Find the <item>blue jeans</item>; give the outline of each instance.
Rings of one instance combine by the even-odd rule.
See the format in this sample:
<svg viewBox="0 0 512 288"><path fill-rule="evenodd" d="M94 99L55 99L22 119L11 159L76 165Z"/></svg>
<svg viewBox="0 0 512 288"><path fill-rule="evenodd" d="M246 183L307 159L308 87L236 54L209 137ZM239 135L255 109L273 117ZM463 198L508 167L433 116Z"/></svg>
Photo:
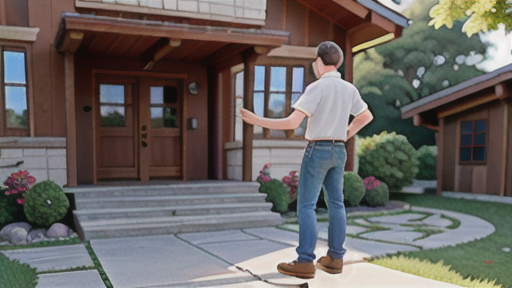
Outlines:
<svg viewBox="0 0 512 288"><path fill-rule="evenodd" d="M345 240L346 226L346 216L345 207L343 201L343 176L345 164L347 156L344 143L310 142L306 148L303 158L301 167L298 191L297 213L299 225L299 245L296 250L299 256L297 262L312 262L316 257L314 253L318 233L315 209L322 185L326 188L329 217L328 236L328 243L329 249L327 254L336 259L343 258L346 251L343 246Z"/></svg>

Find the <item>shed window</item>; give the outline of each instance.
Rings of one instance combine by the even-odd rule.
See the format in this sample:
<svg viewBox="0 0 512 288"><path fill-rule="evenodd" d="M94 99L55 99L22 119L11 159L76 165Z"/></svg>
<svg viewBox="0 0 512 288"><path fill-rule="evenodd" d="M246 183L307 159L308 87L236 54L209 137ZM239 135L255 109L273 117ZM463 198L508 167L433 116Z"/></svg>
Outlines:
<svg viewBox="0 0 512 288"><path fill-rule="evenodd" d="M24 50L13 49L5 47L1 47L1 57L0 62L2 69L2 83L1 92L3 97L0 97L0 105L2 108L0 111L0 131L0 135L13 136L25 136L29 135L28 91L28 86L26 72L26 54Z"/></svg>
<svg viewBox="0 0 512 288"><path fill-rule="evenodd" d="M474 121L462 121L461 123L460 158L460 162L468 163L475 162L486 162L487 138L487 120L476 120Z"/></svg>

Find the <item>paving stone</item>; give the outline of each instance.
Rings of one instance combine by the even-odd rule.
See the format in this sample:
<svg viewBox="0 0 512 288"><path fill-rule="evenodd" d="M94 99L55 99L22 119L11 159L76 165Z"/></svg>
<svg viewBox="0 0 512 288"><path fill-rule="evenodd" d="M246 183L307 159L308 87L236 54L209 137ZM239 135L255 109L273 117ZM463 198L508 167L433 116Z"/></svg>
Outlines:
<svg viewBox="0 0 512 288"><path fill-rule="evenodd" d="M436 214L429 217L422 221L420 222L429 225L442 227L446 227L452 225L452 221L449 220L441 217L439 214Z"/></svg>
<svg viewBox="0 0 512 288"><path fill-rule="evenodd" d="M353 221L355 222L362 225L366 225L370 226L374 224L370 223L367 221L363 219L357 219Z"/></svg>
<svg viewBox="0 0 512 288"><path fill-rule="evenodd" d="M426 215L415 213L404 213L406 214L393 215L385 216L373 217L368 219L369 221L382 223L403 224L411 224L413 223L408 220L416 219L420 218L425 216Z"/></svg>
<svg viewBox="0 0 512 288"><path fill-rule="evenodd" d="M22 263L26 263L37 269L38 272L43 271L62 270L70 268L85 266L95 266L83 244L78 245L70 245L51 247L37 248L2 251L1 252L11 259L18 259Z"/></svg>
<svg viewBox="0 0 512 288"><path fill-rule="evenodd" d="M125 288L136 287L159 286L175 283L183 283L203 276L226 273L234 273L227 270L230 265L171 235L109 239L91 240L91 244L114 287L121 287Z"/></svg>
<svg viewBox="0 0 512 288"><path fill-rule="evenodd" d="M347 225L346 232L348 234L357 234L368 230L368 229L363 227L357 226L355 226Z"/></svg>
<svg viewBox="0 0 512 288"><path fill-rule="evenodd" d="M248 241L243 241L208 244L199 245L201 248L225 260L230 263L234 264L238 263L283 249L290 248L290 245L281 244L266 240L252 240Z"/></svg>
<svg viewBox="0 0 512 288"><path fill-rule="evenodd" d="M410 244L417 238L423 236L423 233L417 232L400 231L390 230L385 231L379 231L366 233L359 236L370 239L383 240L397 243L401 243Z"/></svg>
<svg viewBox="0 0 512 288"><path fill-rule="evenodd" d="M243 231L255 236L266 239L294 246L298 246L299 235L295 232L286 231L273 227L265 227L261 228L244 229Z"/></svg>
<svg viewBox="0 0 512 288"><path fill-rule="evenodd" d="M36 288L101 288L106 287L103 282L97 270L88 270L86 271L80 271L60 273L48 274L44 274L38 275L39 279L38 283Z"/></svg>
<svg viewBox="0 0 512 288"><path fill-rule="evenodd" d="M394 244L379 242L368 240L359 239L348 237L347 236L344 246L347 249L354 251L365 253L372 256L378 256L388 254L393 254L398 252L415 251L419 251L419 248L414 247L407 245Z"/></svg>
<svg viewBox="0 0 512 288"><path fill-rule="evenodd" d="M204 233L187 233L179 234L179 238L183 239L197 245L208 243L235 241L254 240L258 240L258 238L253 236L248 235L239 230L226 230L228 231L223 231Z"/></svg>

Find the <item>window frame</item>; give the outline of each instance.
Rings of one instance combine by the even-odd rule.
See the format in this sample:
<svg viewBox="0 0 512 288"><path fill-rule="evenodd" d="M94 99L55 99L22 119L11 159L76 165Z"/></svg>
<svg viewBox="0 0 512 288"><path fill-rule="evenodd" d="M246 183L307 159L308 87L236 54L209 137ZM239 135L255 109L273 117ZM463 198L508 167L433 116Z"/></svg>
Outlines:
<svg viewBox="0 0 512 288"><path fill-rule="evenodd" d="M457 149L458 157L458 165L486 165L487 163L489 147L489 118L485 119L479 119L463 120L459 121L458 146L458 151ZM482 160L473 160L473 148L484 147L485 149L485 160L481 161ZM467 161L462 161L460 158L461 148L471 148L471 160ZM474 139L476 134L482 134L485 133L485 144L481 145L474 145ZM472 122L472 130L471 134L468 133L463 134L462 129L462 125L466 122ZM484 120L486 124L484 132L475 132L476 122ZM471 145L462 145L462 136L471 135Z"/></svg>
<svg viewBox="0 0 512 288"><path fill-rule="evenodd" d="M31 56L30 46L25 44L19 44L13 45L13 43L0 41L0 96L0 107L1 111L0 124L0 137L7 137L11 136L18 137L34 137L34 112L32 108L33 107L33 95L31 87L32 81L32 74L30 69L29 69L31 61L30 54ZM27 114L28 129L14 128L7 128L7 121L5 109L6 97L5 89L7 86L12 87L25 87L26 91L26 99L28 115ZM4 74L5 70L4 55L5 51L10 52L24 52L25 70L25 84L6 84Z"/></svg>

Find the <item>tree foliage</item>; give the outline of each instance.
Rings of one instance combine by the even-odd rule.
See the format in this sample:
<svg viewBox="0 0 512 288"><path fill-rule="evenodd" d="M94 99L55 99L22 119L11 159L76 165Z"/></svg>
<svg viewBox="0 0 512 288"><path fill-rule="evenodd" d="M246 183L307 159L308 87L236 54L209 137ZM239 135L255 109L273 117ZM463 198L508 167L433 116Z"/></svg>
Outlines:
<svg viewBox="0 0 512 288"><path fill-rule="evenodd" d="M444 25L449 28L453 28L455 21L465 20L462 30L470 37L479 32L485 32L498 29L498 24L505 24L505 30L509 32L512 31L512 0L440 0L439 3L430 9L430 17L434 18L428 23L438 29Z"/></svg>
<svg viewBox="0 0 512 288"><path fill-rule="evenodd" d="M414 22L404 30L402 36L395 40L359 54L354 58L354 83L359 89L363 98L368 104L371 111L376 118L358 134L362 136L371 136L385 131L392 132L406 136L411 144L416 148L426 145L435 145L434 132L426 128L413 126L412 119L401 120L400 107L408 104L469 79L483 74L483 72L475 68L474 64L484 59L487 46L481 42L477 35L469 38L459 30L453 30L443 27L437 30L428 25L430 8L438 2L433 0L422 0L414 3L404 14ZM462 27L463 23L458 22L453 25Z"/></svg>

